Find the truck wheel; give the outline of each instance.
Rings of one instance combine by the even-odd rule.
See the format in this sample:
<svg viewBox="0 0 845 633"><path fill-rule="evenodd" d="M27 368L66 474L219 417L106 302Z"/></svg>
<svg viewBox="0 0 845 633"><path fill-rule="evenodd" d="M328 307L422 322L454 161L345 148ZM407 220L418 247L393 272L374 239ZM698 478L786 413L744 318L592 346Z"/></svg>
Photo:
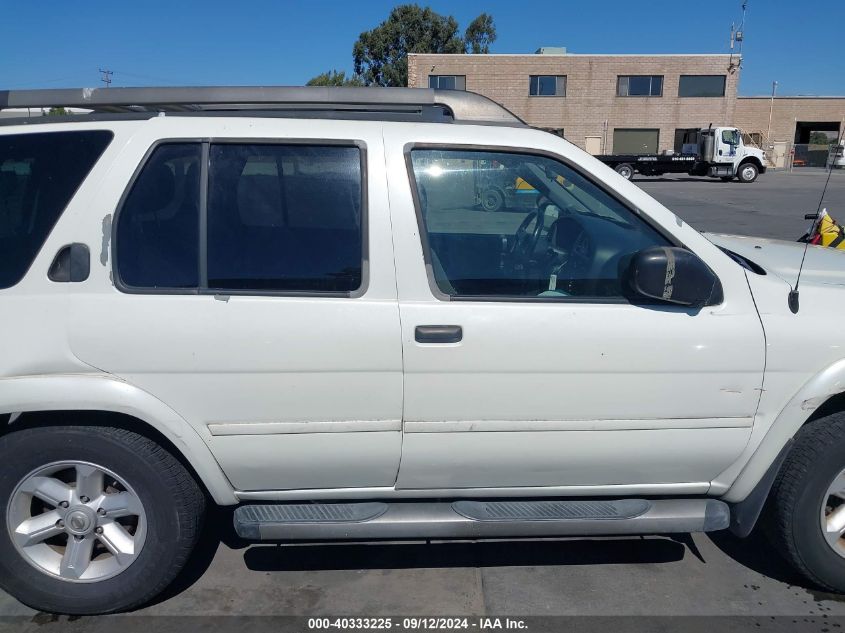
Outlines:
<svg viewBox="0 0 845 633"><path fill-rule="evenodd" d="M5 518L0 529L0 587L25 604L41 611L77 615L115 612L138 606L161 592L183 567L199 535L206 500L195 481L182 464L155 442L124 429L89 426L64 426L21 429L0 437L0 504Z"/></svg>
<svg viewBox="0 0 845 633"><path fill-rule="evenodd" d="M481 205L484 210L490 212L495 212L500 210L504 204L504 194L499 190L494 188L490 188L483 191L481 197Z"/></svg>
<svg viewBox="0 0 845 633"><path fill-rule="evenodd" d="M759 173L759 170L755 164L750 162L740 165L738 176L740 182L746 183L750 183L755 181Z"/></svg>
<svg viewBox="0 0 845 633"><path fill-rule="evenodd" d="M797 570L813 583L828 591L845 592L845 413L836 413L818 419L801 429L773 486L768 502L766 528L774 545Z"/></svg>
<svg viewBox="0 0 845 633"><path fill-rule="evenodd" d="M614 169L620 175L627 180L631 180L634 174L634 170L630 164L624 163L619 165Z"/></svg>

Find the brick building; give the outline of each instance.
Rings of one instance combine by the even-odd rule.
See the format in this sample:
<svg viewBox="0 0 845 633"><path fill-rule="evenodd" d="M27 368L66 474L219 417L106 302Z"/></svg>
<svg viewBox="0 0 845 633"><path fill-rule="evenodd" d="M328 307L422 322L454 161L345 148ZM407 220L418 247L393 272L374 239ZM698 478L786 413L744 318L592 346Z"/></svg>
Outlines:
<svg viewBox="0 0 845 633"><path fill-rule="evenodd" d="M476 55L410 54L408 62L409 86L465 89L485 95L502 104L532 125L555 131L591 153L619 153L679 150L685 129L736 124L762 145L807 143L811 130L838 131L845 117L845 98L765 98L738 96L739 73L737 57L722 54L692 55L612 55L570 54L563 49L545 48L534 54L496 54ZM772 110L771 134L767 138L770 106Z"/></svg>

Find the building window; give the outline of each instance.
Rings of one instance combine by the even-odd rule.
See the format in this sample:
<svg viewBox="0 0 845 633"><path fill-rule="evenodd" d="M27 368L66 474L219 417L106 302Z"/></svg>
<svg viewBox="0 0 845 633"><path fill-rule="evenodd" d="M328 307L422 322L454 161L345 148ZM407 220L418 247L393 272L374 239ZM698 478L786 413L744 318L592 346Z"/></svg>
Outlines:
<svg viewBox="0 0 845 633"><path fill-rule="evenodd" d="M758 132L747 133L743 132L742 135L743 142L744 144L758 147L762 147L762 133Z"/></svg>
<svg viewBox="0 0 845 633"><path fill-rule="evenodd" d="M564 132L564 128L540 128L544 131L560 137L565 139Z"/></svg>
<svg viewBox="0 0 845 633"><path fill-rule="evenodd" d="M618 76L617 87L617 96L625 97L642 96L650 96L657 97L662 96L663 76L657 75L628 75L626 76Z"/></svg>
<svg viewBox="0 0 845 633"><path fill-rule="evenodd" d="M679 83L678 97L724 97L725 93L726 79L725 75L681 75Z"/></svg>
<svg viewBox="0 0 845 633"><path fill-rule="evenodd" d="M529 96L566 96L566 76L546 75L531 75L529 85Z"/></svg>
<svg viewBox="0 0 845 633"><path fill-rule="evenodd" d="M465 75L429 75L429 88L445 90L466 90L466 79Z"/></svg>

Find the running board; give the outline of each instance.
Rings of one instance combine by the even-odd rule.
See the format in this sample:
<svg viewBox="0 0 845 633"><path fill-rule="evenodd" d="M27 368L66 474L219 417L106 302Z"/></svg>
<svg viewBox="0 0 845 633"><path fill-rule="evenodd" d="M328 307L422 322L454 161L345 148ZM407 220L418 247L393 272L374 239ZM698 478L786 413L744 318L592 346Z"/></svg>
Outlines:
<svg viewBox="0 0 845 633"><path fill-rule="evenodd" d="M728 505L716 499L623 499L619 500L545 500L529 501L507 500L463 500L451 502L389 502L286 504L252 504L239 507L234 514L234 529L240 537L253 540L409 539L422 538L489 538L677 533L716 531L727 528L731 519Z"/></svg>

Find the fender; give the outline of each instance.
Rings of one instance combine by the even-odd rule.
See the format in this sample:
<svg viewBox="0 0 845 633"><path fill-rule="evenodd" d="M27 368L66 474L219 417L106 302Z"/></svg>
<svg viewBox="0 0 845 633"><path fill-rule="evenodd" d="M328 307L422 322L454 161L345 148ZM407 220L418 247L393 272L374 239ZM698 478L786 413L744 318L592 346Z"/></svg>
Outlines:
<svg viewBox="0 0 845 633"><path fill-rule="evenodd" d="M750 162L755 164L761 174L766 172L766 166L760 158L752 155L748 155L743 157L736 166L736 170L744 164Z"/></svg>
<svg viewBox="0 0 845 633"><path fill-rule="evenodd" d="M64 374L60 375L26 376L5 378L0 379L0 410L7 412L74 410L93 410L127 414L145 422L168 438L193 467L216 503L223 505L231 505L237 503L232 487L204 441L192 426L168 406L147 392L115 377L99 374Z"/></svg>
<svg viewBox="0 0 845 633"><path fill-rule="evenodd" d="M810 417L816 409L826 402L830 397L845 391L845 359L841 359L814 376L795 394L777 416L760 442L753 454L722 499L728 502L734 503L744 500L763 478L769 468L781 451Z"/></svg>

